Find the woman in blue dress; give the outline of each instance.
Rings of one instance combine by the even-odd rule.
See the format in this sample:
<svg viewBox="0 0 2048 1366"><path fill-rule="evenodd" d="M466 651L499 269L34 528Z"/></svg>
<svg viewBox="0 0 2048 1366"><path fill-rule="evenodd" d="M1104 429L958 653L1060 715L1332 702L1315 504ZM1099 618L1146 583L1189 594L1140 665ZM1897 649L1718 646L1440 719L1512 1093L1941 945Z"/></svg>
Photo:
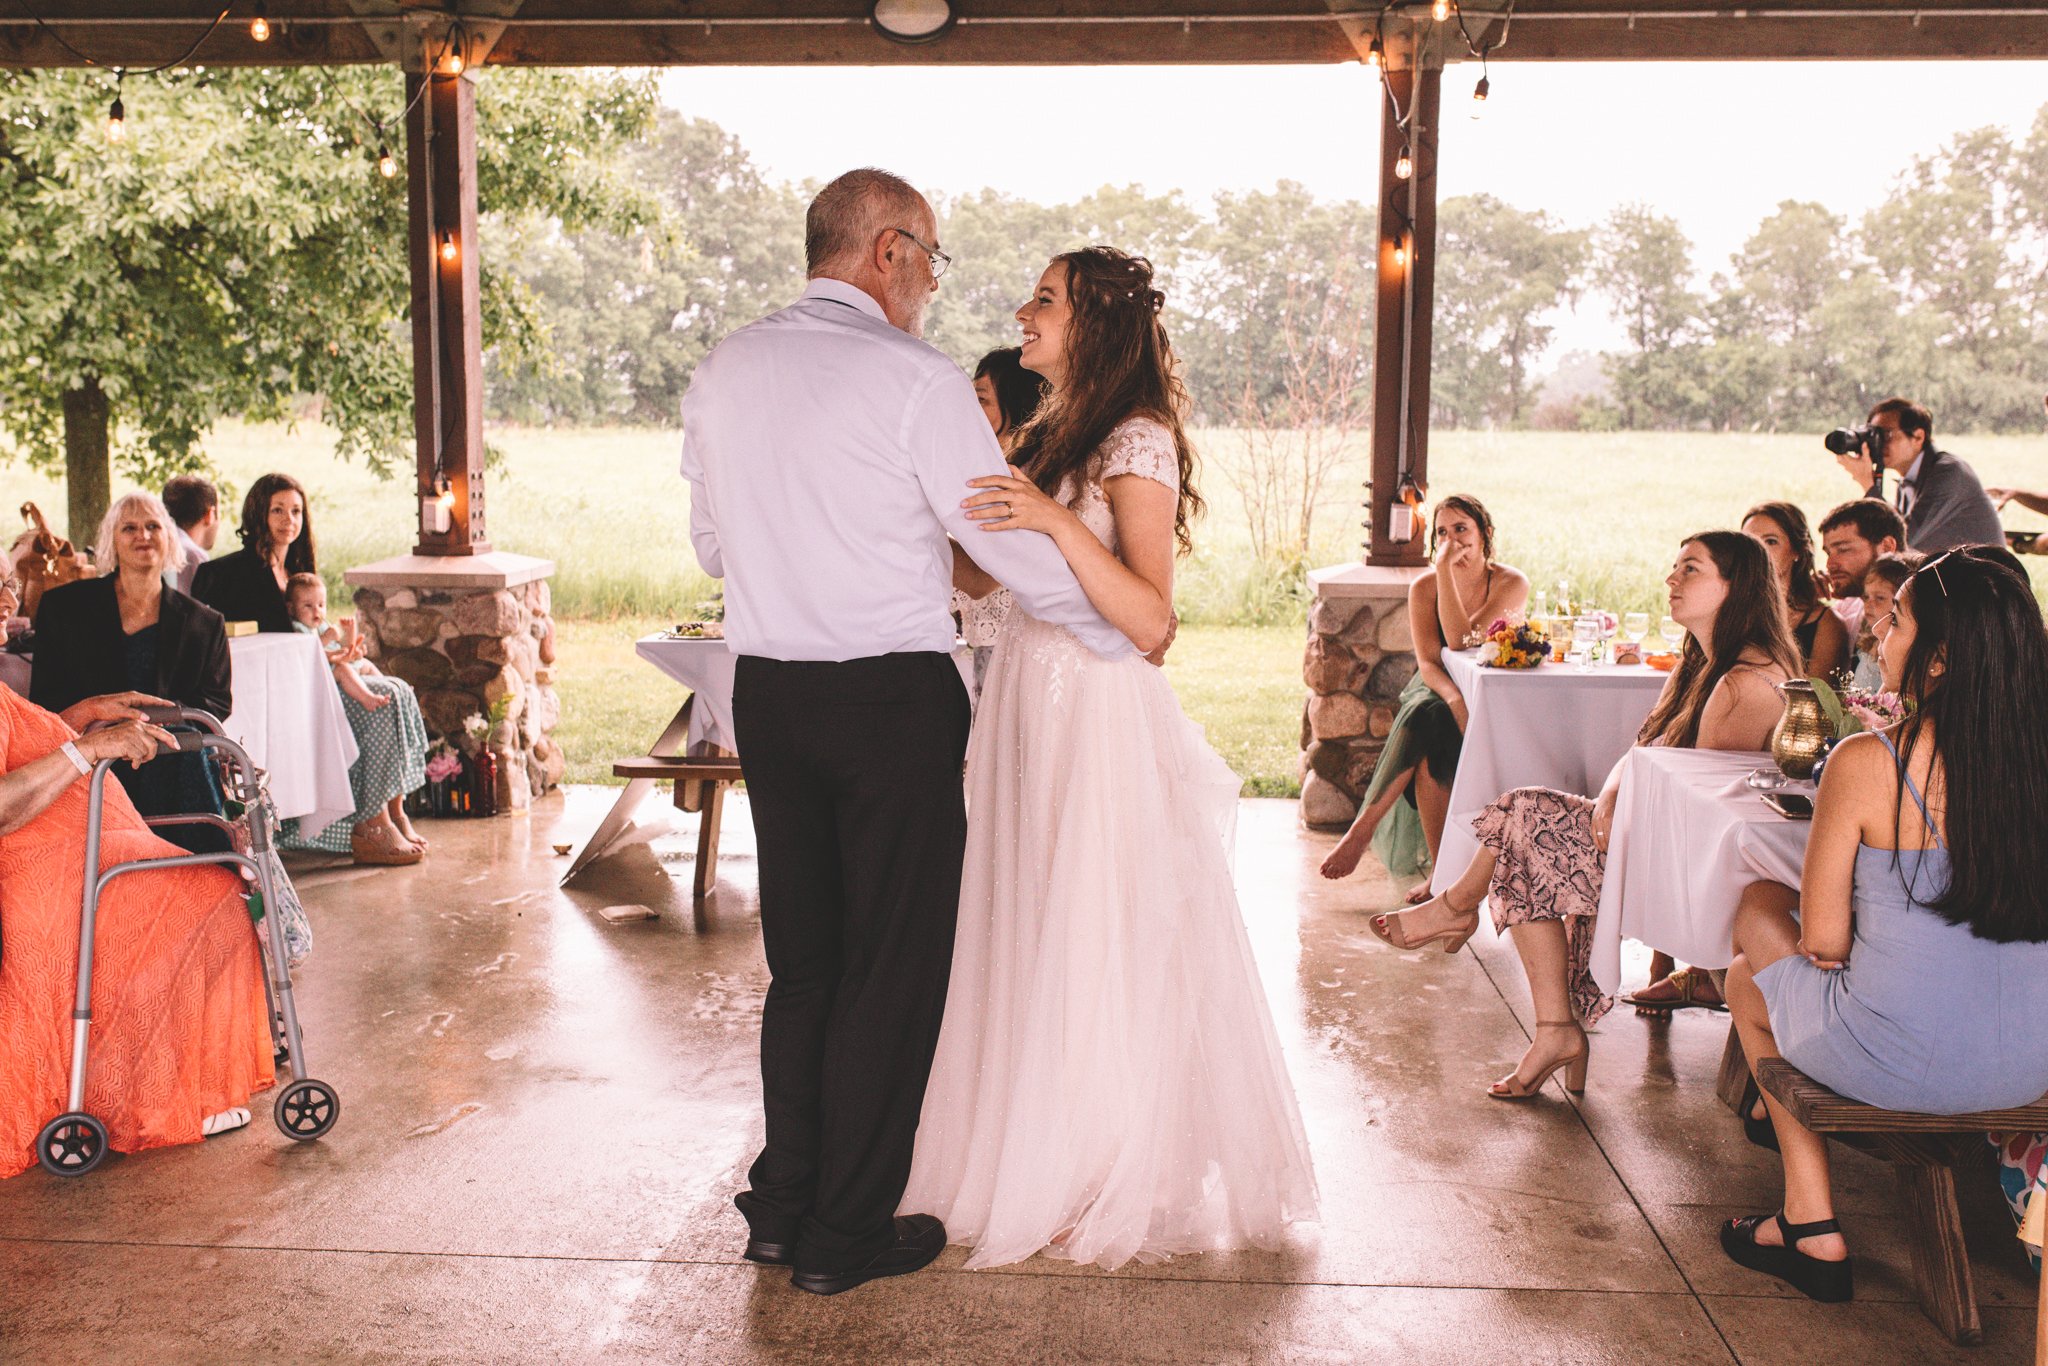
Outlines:
<svg viewBox="0 0 2048 1366"><path fill-rule="evenodd" d="M1955 1114L2028 1105L2048 1092L2048 1049L2041 1045L2040 1022L2048 1016L2048 844L2037 836L2048 824L2048 629L2030 590L2002 548L1970 547L1935 556L1904 580L1889 619L1875 622L1886 685L1914 705L1892 732L1858 735L1838 745L1824 772L1799 892L1769 882L1751 887L1737 919L1727 999L1748 1058L1782 1057L1837 1093L1885 1109ZM1786 1194L1781 1212L1727 1221L1720 1238L1729 1257L1827 1302L1852 1298L1852 1263L1834 1217L1826 1144L1766 1095L1769 1126L1752 1119L1751 1137L1782 1152Z"/></svg>

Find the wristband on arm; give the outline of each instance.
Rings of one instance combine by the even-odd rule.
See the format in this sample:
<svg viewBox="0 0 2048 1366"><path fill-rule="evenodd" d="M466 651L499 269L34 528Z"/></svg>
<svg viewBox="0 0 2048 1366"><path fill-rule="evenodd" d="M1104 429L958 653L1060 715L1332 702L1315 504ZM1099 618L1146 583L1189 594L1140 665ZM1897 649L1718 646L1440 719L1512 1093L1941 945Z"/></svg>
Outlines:
<svg viewBox="0 0 2048 1366"><path fill-rule="evenodd" d="M92 771L92 766L81 753L74 742L67 741L60 747L60 751L77 769L81 775L89 775Z"/></svg>

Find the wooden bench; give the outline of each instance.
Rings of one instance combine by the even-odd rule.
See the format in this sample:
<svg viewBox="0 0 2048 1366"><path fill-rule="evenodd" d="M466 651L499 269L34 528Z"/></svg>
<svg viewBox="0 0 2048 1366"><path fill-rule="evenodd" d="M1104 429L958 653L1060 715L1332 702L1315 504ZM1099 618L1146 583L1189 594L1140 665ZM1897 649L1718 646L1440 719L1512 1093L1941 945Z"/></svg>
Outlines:
<svg viewBox="0 0 2048 1366"><path fill-rule="evenodd" d="M700 812L692 902L701 919L706 898L715 887L717 851L725 786L742 779L739 759L728 755L675 757L645 756L619 760L613 764L614 775L631 780L672 781L674 802L678 810Z"/></svg>
<svg viewBox="0 0 2048 1366"><path fill-rule="evenodd" d="M1806 1128L1891 1162L1903 1200L1916 1294L1923 1311L1956 1344L1980 1344L1982 1332L1956 1197L1955 1164L1990 1131L2048 1131L2048 1098L2016 1109L1957 1115L1940 1115L1882 1110L1846 1098L1813 1080L1782 1058L1771 1058L1758 1065L1755 1080Z"/></svg>

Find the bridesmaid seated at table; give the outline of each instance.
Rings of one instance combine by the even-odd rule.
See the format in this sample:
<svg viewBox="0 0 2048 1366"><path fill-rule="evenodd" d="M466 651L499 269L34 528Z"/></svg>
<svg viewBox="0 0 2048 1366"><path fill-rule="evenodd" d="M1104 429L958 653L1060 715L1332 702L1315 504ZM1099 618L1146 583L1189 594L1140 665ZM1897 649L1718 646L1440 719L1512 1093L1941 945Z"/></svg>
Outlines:
<svg viewBox="0 0 2048 1366"><path fill-rule="evenodd" d="M193 581L193 596L217 610L228 621L255 621L262 632L286 633L293 629L283 592L290 574L317 573L317 555L308 501L303 486L289 474L271 473L257 478L244 498L238 535L243 548L200 565Z"/></svg>
<svg viewBox="0 0 2048 1366"><path fill-rule="evenodd" d="M1535 1008L1535 1037L1515 1071L1491 1085L1489 1096L1516 1101L1534 1096L1552 1074L1564 1068L1569 1090L1582 1090L1589 1050L1585 1027L1597 1021L1613 1003L1592 983L1588 962L1624 759L1608 777L1597 800L1542 788L1522 788L1502 796L1473 823L1482 850L1447 891L1412 911L1373 918L1369 925L1380 938L1405 951L1440 942L1453 953L1477 930L1481 897L1490 898L1496 930L1510 935L1524 966ZM1669 614L1689 632L1681 658L1639 734L1638 744L1739 751L1762 750L1783 709L1775 685L1797 675L1799 663L1786 626L1778 580L1759 541L1738 532L1707 531L1687 539L1668 578Z"/></svg>
<svg viewBox="0 0 2048 1366"><path fill-rule="evenodd" d="M1752 885L1737 915L1727 993L1746 1056L1753 1062L1778 1055L1843 1096L1889 1110L1955 1114L2030 1105L2048 1091L2048 1051L2040 1044L2040 1022L2048 1016L2048 842L2037 837L2048 825L2048 632L2026 580L2012 571L2003 548L1969 547L1937 556L1905 579L1888 621L1877 621L1885 685L1916 705L1896 727L1842 741L1825 768L1798 893L1775 882ZM1781 1211L1725 1222L1720 1239L1728 1257L1827 1302L1852 1298L1852 1263L1834 1217L1826 1142L1768 1099L1769 1124L1750 1118L1750 1137L1781 1152L1786 1189Z"/></svg>
<svg viewBox="0 0 2048 1366"><path fill-rule="evenodd" d="M1850 642L1847 629L1823 599L1824 578L1817 572L1814 548L1805 513L1791 502L1774 501L1760 504L1746 512L1740 530L1762 542L1783 590L1788 624L1808 677L1832 678L1850 663Z"/></svg>
<svg viewBox="0 0 2048 1366"><path fill-rule="evenodd" d="M359 753L349 772L356 813L310 838L300 835L295 821L286 824L284 844L291 848L350 854L358 864L405 866L421 861L429 842L415 830L404 809L405 796L423 784L428 738L416 694L409 683L381 672L358 657L359 641L349 621L345 632L327 625L325 585L316 573L295 574L288 580L286 598L295 628L320 640L325 649L331 637L339 650L329 656Z"/></svg>
<svg viewBox="0 0 2048 1366"><path fill-rule="evenodd" d="M114 571L47 590L39 605L29 700L58 713L90 697L133 690L226 719L231 709L230 660L222 616L169 585L183 559L173 520L155 495L133 491L117 500L102 520L95 551L96 561ZM181 814L222 814L222 799L205 756L198 754L166 754L140 766L118 767L116 774L139 813L147 817ZM194 825L165 827L162 837L195 852L216 852L228 846L218 828Z"/></svg>
<svg viewBox="0 0 2048 1366"><path fill-rule="evenodd" d="M1494 560L1494 524L1478 499L1458 493L1442 500L1435 511L1431 537L1435 566L1411 585L1407 607L1419 670L1401 694L1392 727L1352 826L1320 867L1324 878L1341 879L1355 870L1369 846L1393 877L1409 878L1434 866L1447 814L1449 794L1469 717L1462 693L1443 667L1443 651L1464 648L1472 635L1498 619L1522 614L1530 588L1524 573ZM1410 904L1427 899L1429 883L1426 877L1407 894Z"/></svg>

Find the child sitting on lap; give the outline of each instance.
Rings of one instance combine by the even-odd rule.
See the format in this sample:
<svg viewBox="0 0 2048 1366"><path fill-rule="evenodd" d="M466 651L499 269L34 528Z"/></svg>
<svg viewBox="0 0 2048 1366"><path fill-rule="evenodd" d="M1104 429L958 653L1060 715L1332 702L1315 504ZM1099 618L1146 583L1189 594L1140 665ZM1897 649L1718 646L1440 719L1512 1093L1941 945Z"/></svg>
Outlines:
<svg viewBox="0 0 2048 1366"><path fill-rule="evenodd" d="M390 704L390 698L368 688L362 679L383 676L374 664L360 656L361 641L353 629L353 619L343 618L339 627L328 624L326 617L326 592L323 581L313 573L296 573L286 581L286 603L295 629L320 638L340 690L370 712Z"/></svg>

